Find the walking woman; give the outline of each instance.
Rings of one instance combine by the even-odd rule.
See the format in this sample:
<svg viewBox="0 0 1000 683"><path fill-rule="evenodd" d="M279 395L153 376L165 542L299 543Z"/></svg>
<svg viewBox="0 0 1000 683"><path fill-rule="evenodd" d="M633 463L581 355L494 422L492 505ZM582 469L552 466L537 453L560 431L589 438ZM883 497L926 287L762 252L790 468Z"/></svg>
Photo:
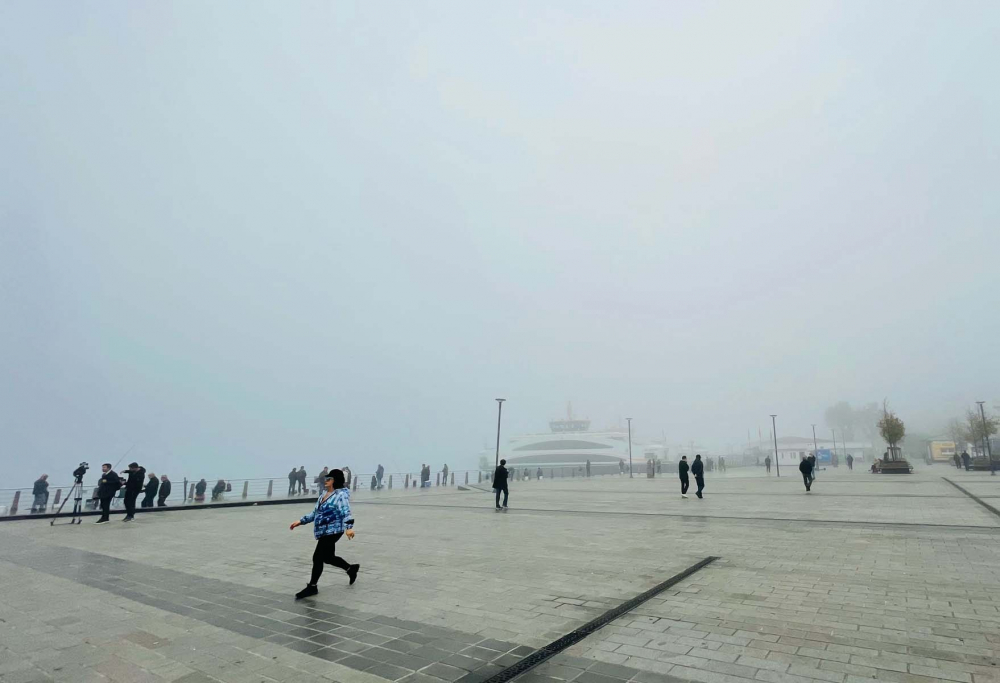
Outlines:
<svg viewBox="0 0 1000 683"><path fill-rule="evenodd" d="M317 543L313 556L312 574L309 582L305 588L296 594L296 600L318 594L317 584L324 568L324 564L329 564L344 570L347 574L351 585L355 583L361 564L349 564L336 554L336 542L345 534L349 540L354 538L353 526L354 522L349 505L350 491L346 486L344 472L338 469L333 469L328 472L324 481L324 490L321 492L313 511L290 525L290 531L303 524L313 523L315 536Z"/></svg>

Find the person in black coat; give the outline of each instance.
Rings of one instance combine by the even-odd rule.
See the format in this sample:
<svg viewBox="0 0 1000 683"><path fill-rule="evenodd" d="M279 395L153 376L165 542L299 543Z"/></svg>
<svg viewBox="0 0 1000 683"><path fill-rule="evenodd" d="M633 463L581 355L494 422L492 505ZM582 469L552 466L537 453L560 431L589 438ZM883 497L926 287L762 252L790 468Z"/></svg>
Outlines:
<svg viewBox="0 0 1000 683"><path fill-rule="evenodd" d="M805 487L808 493L811 489L811 484L813 480L812 474L813 470L813 462L808 458L803 458L800 462L799 469L803 476Z"/></svg>
<svg viewBox="0 0 1000 683"><path fill-rule="evenodd" d="M966 471L971 471L971 458L967 451L963 450L961 454L961 459L964 465Z"/></svg>
<svg viewBox="0 0 1000 683"><path fill-rule="evenodd" d="M34 482L33 489L33 503L31 509L31 513L43 513L47 510L48 492L49 483L47 474L42 474L39 479Z"/></svg>
<svg viewBox="0 0 1000 683"><path fill-rule="evenodd" d="M154 473L149 473L147 482L143 491L145 495L141 503L141 508L150 508L154 506L154 502L159 488L159 481Z"/></svg>
<svg viewBox="0 0 1000 683"><path fill-rule="evenodd" d="M705 485L704 480L704 464L701 458L700 454L696 454L695 459L691 466L690 471L694 476L697 487L696 496L700 499L704 497L702 493Z"/></svg>
<svg viewBox="0 0 1000 683"><path fill-rule="evenodd" d="M166 507L165 501L171 493L172 485L166 474L161 477L161 482L159 486L158 494L157 507Z"/></svg>
<svg viewBox="0 0 1000 683"><path fill-rule="evenodd" d="M136 507L136 501L140 492L142 491L145 481L145 469L139 466L137 462L131 462L128 467L128 475L125 485L124 505L126 510L126 516L122 521L126 522L133 521Z"/></svg>
<svg viewBox="0 0 1000 683"><path fill-rule="evenodd" d="M97 492L97 496L99 500L102 514L97 523L107 523L109 520L111 502L114 497L123 484L118 474L114 472L110 463L106 463L102 465L102 475L99 481Z"/></svg>
<svg viewBox="0 0 1000 683"><path fill-rule="evenodd" d="M683 456L678 464L678 473L681 484L681 494L683 498L687 498L687 491L689 487L689 465L687 461L687 456Z"/></svg>
<svg viewBox="0 0 1000 683"><path fill-rule="evenodd" d="M506 510L508 501L508 472L505 466L506 460L502 459L496 468L493 477L493 485L496 495L496 510ZM501 508L500 497L501 492L503 493L503 504Z"/></svg>

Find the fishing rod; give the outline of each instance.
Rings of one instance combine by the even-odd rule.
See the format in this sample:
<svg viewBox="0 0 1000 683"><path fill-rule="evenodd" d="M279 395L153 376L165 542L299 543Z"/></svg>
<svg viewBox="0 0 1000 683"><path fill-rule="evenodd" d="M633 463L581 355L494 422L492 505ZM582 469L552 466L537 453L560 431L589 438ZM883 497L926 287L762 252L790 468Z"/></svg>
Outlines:
<svg viewBox="0 0 1000 683"><path fill-rule="evenodd" d="M117 468L120 463L128 454L132 452L137 444L133 443L131 447L127 450L122 455L117 462L113 465L112 470L117 470Z"/></svg>

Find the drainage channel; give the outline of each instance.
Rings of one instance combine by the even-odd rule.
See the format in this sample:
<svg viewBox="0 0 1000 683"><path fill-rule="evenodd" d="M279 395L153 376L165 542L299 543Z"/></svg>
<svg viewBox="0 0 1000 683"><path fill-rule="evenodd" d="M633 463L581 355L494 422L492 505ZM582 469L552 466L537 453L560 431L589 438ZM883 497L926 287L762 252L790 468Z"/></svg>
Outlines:
<svg viewBox="0 0 1000 683"><path fill-rule="evenodd" d="M986 502L957 483L945 477L941 477L947 482L958 489L983 507L1000 518L1000 510Z"/></svg>
<svg viewBox="0 0 1000 683"><path fill-rule="evenodd" d="M525 673L587 637L648 600L707 566L719 558L714 556L709 556L690 566L679 573L639 595L606 612L577 629L542 647L487 679L482 683L505 683L520 675Z"/></svg>

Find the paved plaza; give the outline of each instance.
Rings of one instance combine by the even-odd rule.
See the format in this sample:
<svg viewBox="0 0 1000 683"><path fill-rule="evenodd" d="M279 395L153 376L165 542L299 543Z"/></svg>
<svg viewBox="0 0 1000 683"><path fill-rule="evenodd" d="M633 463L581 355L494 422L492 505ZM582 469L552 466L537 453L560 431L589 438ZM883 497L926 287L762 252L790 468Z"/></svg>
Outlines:
<svg viewBox="0 0 1000 683"><path fill-rule="evenodd" d="M681 499L675 477L564 479L513 483L510 513L494 513L491 493L476 489L394 490L356 497L357 538L337 544L339 554L363 567L354 587L338 569L326 568L318 596L297 603L292 597L307 581L314 542L309 527L290 532L287 525L311 507L310 503L139 514L136 523L95 525L91 516L78 526L33 520L0 523L0 683L41 681L320 682L478 683L519 666L528 670L513 680L525 683L664 683L681 680L715 683L854 683L863 679L911 683L934 680L981 683L1000 679L1000 516L985 506L1000 507L1000 478L938 465L905 477L826 469L807 496L797 470L766 478L760 470L709 473L705 500ZM718 558L536 666L534 653L708 557Z"/></svg>

